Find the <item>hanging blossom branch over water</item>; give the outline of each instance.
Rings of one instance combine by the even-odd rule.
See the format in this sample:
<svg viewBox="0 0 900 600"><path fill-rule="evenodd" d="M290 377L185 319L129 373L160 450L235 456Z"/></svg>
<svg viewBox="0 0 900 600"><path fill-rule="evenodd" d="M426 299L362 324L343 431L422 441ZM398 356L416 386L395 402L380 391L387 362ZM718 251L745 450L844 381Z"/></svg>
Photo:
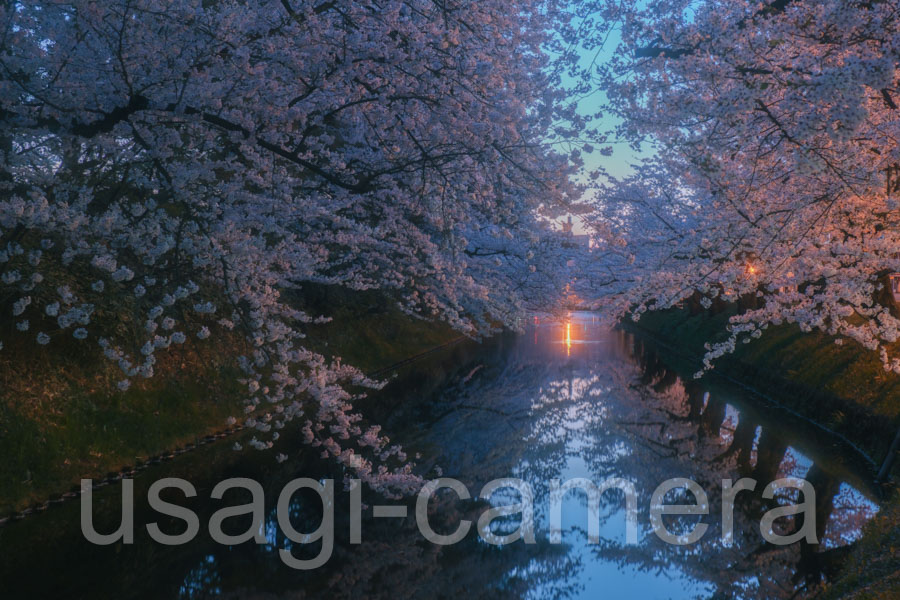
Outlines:
<svg viewBox="0 0 900 600"><path fill-rule="evenodd" d="M551 150L559 123L571 123L574 115L549 68L545 48L557 43L549 33L562 13L554 1L255 1L95 2L11 2L0 7L0 187L0 311L14 322L2 335L26 336L41 346L69 336L115 361L124 373L118 387L126 391L134 379L152 377L157 355L192 338L198 343L230 330L243 335L253 349L241 359L247 393L246 422L261 432L252 445L267 448L287 421L299 420L306 441L381 491L400 494L416 488L411 465L388 467L390 460L406 458L376 427L364 428L351 406L361 391L380 386L352 367L305 348L303 328L316 319L286 302L284 291L311 283L388 291L411 315L443 319L472 336L514 323L526 308L553 305L567 282L567 251L548 223L576 201L569 158Z"/></svg>
<svg viewBox="0 0 900 600"><path fill-rule="evenodd" d="M770 325L790 321L805 331L819 330L879 352L886 369L900 372L900 359L891 356L887 346L900 339L900 324L887 287L889 274L900 270L900 187L885 184L885 174L900 161L900 86L896 75L900 53L900 16L896 2L776 0L771 2L654 0L649 2L603 1L579 3L580 29L566 32L568 40L596 52L603 44L613 58L580 72L581 80L607 94L610 113L621 120L615 134L635 144L650 143L657 153L628 178L619 181L597 173L598 208L593 222L607 249L595 255L590 281L608 283L617 294L605 297L639 317L644 310L669 307L697 293L705 307L718 298L731 303L744 298L743 312L731 320L731 339L708 347L707 363L758 335Z"/></svg>

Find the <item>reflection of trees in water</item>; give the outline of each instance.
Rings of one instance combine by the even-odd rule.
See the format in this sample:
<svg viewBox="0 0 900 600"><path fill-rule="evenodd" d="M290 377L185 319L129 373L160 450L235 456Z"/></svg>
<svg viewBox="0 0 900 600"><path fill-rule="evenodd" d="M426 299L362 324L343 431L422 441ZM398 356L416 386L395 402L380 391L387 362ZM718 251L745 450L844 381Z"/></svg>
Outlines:
<svg viewBox="0 0 900 600"><path fill-rule="evenodd" d="M379 520L363 517L363 544L349 545L345 533L349 528L345 507L349 505L346 494L337 495L334 527L338 534L333 555L324 567L308 573L292 571L282 565L275 552L286 545L271 509L268 518L273 537L263 549L248 543L228 552L216 551L212 564L205 557L189 574L182 589L182 598L202 598L206 580L227 592L221 597L246 599L357 598L449 598L463 595L474 598L522 598L537 587L545 598L566 598L579 589L580 558L566 552L566 546L552 545L539 538L536 545L517 543L500 548L487 545L475 536L474 523L487 505L477 501L457 501L452 493L440 495L430 508L430 523L437 531L452 532L463 518L473 522L471 534L459 544L443 548L425 541L412 518ZM554 364L531 365L508 360L509 354L497 353L480 357L476 364L459 369L434 397L394 409L391 422L400 432L406 446L423 451L420 467L429 472L438 464L446 474L464 481L474 496L489 479L511 475L527 449L522 443L531 428L530 399L555 370ZM321 505L316 497L301 506L294 506L304 530L314 530L321 519ZM560 465L564 454L564 444L559 444L556 463ZM308 550L311 557L318 551L318 543ZM305 550L295 546L295 554Z"/></svg>
<svg viewBox="0 0 900 600"><path fill-rule="evenodd" d="M565 598L577 590L577 584L570 582L579 569L578 558L566 555L565 548L541 542L535 545L516 544L500 549L489 546L470 536L458 544L444 548L425 542L413 520L363 521L363 544L350 546L346 539L337 541L332 557L324 567L308 572L294 571L282 565L277 555L278 548L292 548L275 524L274 508L269 507L266 530L270 532L267 546L246 544L226 549L210 547L210 553L199 559L197 565L188 570L177 597L194 600L210 598L259 599L354 598L384 599L405 598L458 598L461 591L472 598L521 598L536 585L544 586L548 598ZM429 521L436 530L453 531L461 519L476 520L484 506L478 503L438 497ZM302 498L291 506L298 528L314 529L321 520L321 503ZM318 552L318 544L304 549L295 544L291 551L296 557L309 558ZM349 524L342 510L335 513L336 531L345 533Z"/></svg>
<svg viewBox="0 0 900 600"><path fill-rule="evenodd" d="M524 400L531 406L527 419L519 419L517 427L489 429L494 445L502 447L510 464L518 464L516 475L534 483L539 502L546 502L545 482L563 472L574 454L590 466L590 478L597 483L616 475L635 482L639 492L640 524L647 525L649 498L657 484L673 476L690 477L708 492L710 502L709 529L698 544L680 548L666 545L647 528L637 548L608 541L594 550L604 559L640 570L651 571L675 565L696 580L712 582L725 597L788 597L811 586L832 571L847 549L835 548L852 540L872 512L858 493L847 495L840 511L834 509L841 482L826 469L813 463L807 474L816 491L816 533L822 544L771 545L759 533L760 517L780 502L799 501L799 492L785 492L770 501L760 496L767 483L790 474L803 474L789 450L788 432L760 421L750 410L736 412L719 394L709 394L696 380L682 381L648 346L624 337L618 341L632 350L632 363L603 356L604 364L599 370L591 360L547 360L546 354L521 352L506 363L507 371L490 383L489 390L476 389L469 395L519 418ZM758 481L756 491L737 495L734 544L729 548L721 543L721 481L750 476ZM621 493L603 494L602 521L621 517ZM802 527L802 515L778 520L783 536ZM477 480L504 473L495 462ZM492 397L491 389L503 389L502 397ZM690 531L693 521L682 521L680 525ZM677 529L679 523L672 516L671 528ZM586 354L596 360L599 351ZM527 429L525 437L519 438L523 426Z"/></svg>
<svg viewBox="0 0 900 600"><path fill-rule="evenodd" d="M578 588L575 584L567 583L579 568L577 560L567 555L564 548L541 542L535 545L516 544L500 549L489 546L470 536L458 544L444 548L425 542L412 520L387 524L364 523L364 542L357 546L338 544L328 565L310 573L289 572L276 565L268 581L261 577L256 563L248 572L246 560L223 556L219 571L244 571L247 575L241 583L231 582L225 598L254 599L358 598L379 599L412 598L456 598L464 591L465 597L511 599L523 598L534 585L544 585L549 598L565 598ZM484 506L445 500L438 505L430 523L437 529L454 530L460 519L476 520ZM272 557L265 564L271 567L278 558Z"/></svg>
<svg viewBox="0 0 900 600"><path fill-rule="evenodd" d="M538 589L541 597L564 597L578 589L585 556L547 543L547 482L565 472L575 458L582 460L595 484L616 476L635 482L639 495L641 538L638 546L625 546L622 494L613 490L602 496L601 521L622 536L588 548L600 559L643 572L667 571L673 566L695 580L712 583L721 597L790 597L829 571L842 550L827 542L832 537L844 544L868 516L859 507L859 496L846 491L828 470L814 463L807 474L816 489L817 535L826 537L821 545L797 544L785 547L767 544L758 531L760 517L780 499L762 500L760 491L769 482L796 469L785 432L760 422L750 411L735 412L721 396L708 393L698 381L681 379L648 348L623 336L619 342L633 349L630 362L599 346L572 346L570 358L565 352L549 353L539 344L514 346L509 353L483 357L476 367L466 367L432 399L406 405L394 414L395 425L409 445L423 451L423 469L441 465L445 475L461 479L474 495L483 483L497 477L518 476L536 488L538 545L528 546L520 542L501 548L490 547L471 534L456 546L441 548L424 541L411 518L401 524L364 521L365 543L357 547L339 543L328 566L312 574L285 573L273 558L265 562L272 571L268 585L227 583L233 598L368 597L470 597L521 598ZM699 543L678 548L661 542L647 526L650 495L659 483L674 476L690 477L709 493L708 530ZM725 547L721 541L721 480L757 478L757 492L737 495L733 546ZM484 504L443 499L431 512L434 528L452 531L461 518L475 521ZM666 517L670 531L690 531L697 518ZM800 528L801 520L781 519L782 535ZM221 565L218 572L241 570L245 557L229 567ZM336 529L346 530L338 510Z"/></svg>
<svg viewBox="0 0 900 600"><path fill-rule="evenodd" d="M99 569L119 579L103 589L166 590L183 598L433 598L466 596L479 598L565 597L577 591L594 559L657 576L657 571L679 571L696 581L711 582L721 597L788 597L831 571L870 514L861 495L836 476L828 461L813 453L804 465L795 464L794 435L785 424L770 423L744 405L737 411L727 397L692 379L681 380L650 348L622 333L605 342L575 343L568 350L551 330L542 330L538 336L525 336L501 351L489 347L455 369L432 372L411 401L399 402L387 387L383 421L389 434L411 452L421 452L420 471L433 474L439 466L445 475L462 480L474 496L489 479L517 476L534 485L538 544L490 547L471 533L462 543L444 548L427 543L412 520L363 518L363 545L348 545L348 496L340 492L335 501L335 550L327 566L307 573L284 567L276 551L288 544L273 512L278 491L291 477L341 477L292 460L279 467L251 465L248 471L218 471L208 477L257 476L267 491L267 545L218 546L203 535L189 545L169 549L139 538L133 547L95 549L90 561L68 552L68 569L84 578ZM547 484L550 479L584 475L598 484L614 476L634 482L639 495L640 544L625 546L622 493L611 490L602 496L601 521L611 538L583 552L584 531L571 532L571 546L547 544ZM759 495L769 481L808 466L807 476L816 488L817 533L824 539L817 545L772 546L758 532L760 516L774 504ZM679 548L665 544L649 530L648 500L658 484L675 476L692 478L709 494L710 514L703 520L711 526L699 543ZM758 481L756 493L740 492L736 502L734 545L725 548L721 541L721 480L751 477ZM449 493L433 506L431 524L443 533L453 531L461 518L476 521L485 504L474 501L455 501ZM321 521L322 509L318 497L301 496L294 505L298 530L313 531ZM199 485L197 511L204 526L215 509L247 501L239 498L213 505L202 498L210 487ZM690 530L696 519L666 517L670 530ZM783 519L784 533L802 525L799 520ZM318 544L305 550L315 556ZM368 504L384 503L369 497Z"/></svg>
<svg viewBox="0 0 900 600"><path fill-rule="evenodd" d="M632 409L631 423L647 423L630 429L634 436L633 454L619 461L619 472L641 474L646 487L639 486L642 508L647 506L654 485L676 472L695 480L710 494L710 517L702 520L711 526L698 544L681 549L668 546L651 534L635 549L608 542L597 550L601 556L644 569L660 568L674 561L697 579L713 582L724 597L762 596L767 597L791 597L808 590L825 576L831 576L849 549L846 544L857 537L862 524L872 516L872 506L845 484L840 511L834 510L842 482L820 465L813 463L804 476L816 489L816 532L819 544L800 543L789 546L777 546L764 541L757 528L761 515L779 500L763 500L761 491L770 481L801 471L782 432L755 421L750 411L738 413L736 426L727 419L727 403L714 394L705 398L697 383L684 384L661 364L651 349L635 342L634 355L642 366L637 398L613 411L619 416ZM756 492L739 494L735 513L735 543L729 550L720 543L721 480L751 477L757 480ZM801 529L803 514L779 520L782 536ZM605 429L589 434L592 439L609 441L616 433ZM660 430L650 424L660 420L660 414L677 416ZM672 450L667 454L650 450L662 440ZM800 493L792 489L781 501L799 502ZM678 430L672 424L679 421L688 425Z"/></svg>

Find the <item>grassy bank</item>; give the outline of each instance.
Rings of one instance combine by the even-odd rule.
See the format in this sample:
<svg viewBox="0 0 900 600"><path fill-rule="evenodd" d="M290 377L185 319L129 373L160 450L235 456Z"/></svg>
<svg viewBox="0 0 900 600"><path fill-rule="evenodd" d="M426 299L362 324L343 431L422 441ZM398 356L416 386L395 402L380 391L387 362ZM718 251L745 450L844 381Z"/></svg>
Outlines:
<svg viewBox="0 0 900 600"><path fill-rule="evenodd" d="M47 499L49 495L65 491L83 477L98 477L223 429L227 418L242 414L242 390L235 358L245 349L241 338L218 339L210 343L190 342L161 354L153 379L137 381L124 393L115 387L122 374L96 351L87 352L78 342L44 347L10 336L0 356L0 487L0 516ZM294 300L314 314L332 316L333 322L308 327L309 347L328 356L338 356L369 374L458 337L458 333L441 324L414 319L400 311L388 297L374 293L351 293L322 287Z"/></svg>

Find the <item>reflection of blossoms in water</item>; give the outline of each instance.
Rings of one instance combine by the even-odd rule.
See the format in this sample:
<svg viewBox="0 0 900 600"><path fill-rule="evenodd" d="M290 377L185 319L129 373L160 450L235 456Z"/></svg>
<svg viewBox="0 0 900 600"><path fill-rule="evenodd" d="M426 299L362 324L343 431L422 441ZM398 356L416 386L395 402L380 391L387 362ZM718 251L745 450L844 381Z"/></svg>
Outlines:
<svg viewBox="0 0 900 600"><path fill-rule="evenodd" d="M827 524L824 537L824 545L828 548L840 547L858 541L861 537L862 527L878 513L878 507L871 501L865 498L859 491L845 483L840 485L838 494L834 497L832 517Z"/></svg>
<svg viewBox="0 0 900 600"><path fill-rule="evenodd" d="M206 556L202 562L187 575L178 592L178 600L193 600L199 598L205 598L214 597L220 595L222 590L219 586L221 578L217 568L214 555Z"/></svg>
<svg viewBox="0 0 900 600"><path fill-rule="evenodd" d="M599 381L592 389L584 390L585 372L575 369L566 380L551 382L546 389L557 396L556 410L540 416L531 440L548 443L563 438L567 448L562 464L567 476L572 476L572 460L589 468L589 476L596 481L620 472L626 477L639 476L642 497L646 499L657 483L676 473L688 474L710 493L710 515L721 514L721 481L753 474L742 470L758 468L757 476L801 476L811 471L812 462L804 453L787 445L779 448L780 438L772 435L775 426L755 423L752 415L734 404L723 402L718 394L691 390L675 373L638 347L635 352L642 365L639 372L621 373L612 393L606 393ZM601 560L614 560L624 568L677 570L703 581L712 582L724 595L780 597L792 596L799 573L801 546L775 547L755 556L751 549L765 547L758 530L759 518L767 509L757 496L772 478L761 481L756 492L737 504L734 545L723 547L716 519L703 519L712 526L697 545L675 548L663 545L648 529L638 549L624 546L619 539L608 539L594 549ZM845 527L858 535L859 525L871 515L858 491L847 512L853 516ZM562 407L559 400L577 402L580 397L592 397L605 412L603 419L585 419L590 407ZM783 490L773 501L799 503L802 498L798 490ZM670 527L690 530L697 518L673 520ZM840 517L837 512L817 512L818 518L831 523ZM779 522L786 534L797 526L796 518ZM816 484L827 497L830 489L823 481ZM540 464L529 452L525 457L528 465ZM616 372L616 366L603 365L603 373ZM618 499L608 504L615 515ZM536 404L542 407L554 405L546 400ZM770 435L762 437L764 427Z"/></svg>
<svg viewBox="0 0 900 600"><path fill-rule="evenodd" d="M412 450L427 476L460 478L474 496L489 479L517 476L533 486L536 543L493 547L477 538L476 522L488 504L480 499L460 500L449 489L428 503L429 524L442 535L453 532L463 519L473 521L469 536L455 546L441 547L425 542L413 519L374 519L373 506L398 503L364 492L361 544L349 544L348 491L342 491L339 476L334 506L335 550L326 566L311 572L295 572L283 565L277 551L288 548L296 557L314 556L321 546L286 540L274 509L278 489L296 476L326 477L290 445L275 449L284 465L263 467L266 494L265 543L222 547L201 542L180 551L185 558L150 560L150 572L181 598L223 597L259 600L266 598L431 598L465 593L466 597L496 599L590 597L599 589L615 597L622 589L637 597L789 598L831 548L852 540L875 506L830 470L826 444L809 447L789 423L761 421L739 394L728 395L680 377L648 350L622 334L603 343L573 345L571 356L553 334L553 345L534 345L532 332L501 352L490 346L459 366L439 365L429 378L447 377L434 392L420 382L410 388L387 388L391 417L382 427L363 428L359 441L374 444L386 432ZM760 516L773 505L753 493L743 491L736 502L733 544L721 542L722 478L755 477L763 484L785 473L808 473L820 490L834 489L833 510L818 506L826 530L822 547L774 547L763 544L759 531ZM698 543L681 547L664 544L651 530L648 507L655 487L670 477L690 477L708 493L710 527ZM624 493L612 489L600 495L599 545L587 544L586 495L572 490L563 499L562 544L549 544L549 480L580 477L600 484L615 476L634 483L638 499L638 544L625 544ZM291 519L298 531L312 532L323 522L323 503L299 494L291 499ZM699 518L670 516L663 521L674 534L686 535ZM523 518L516 513L491 524L498 536L514 530ZM145 560L141 553L126 549L109 560L119 565ZM515 502L518 496L509 489L490 500ZM291 444L297 435L284 428L279 444ZM248 445L249 436L228 441L225 447ZM774 501L797 500L797 493L785 492ZM228 497L214 509L243 502ZM358 455L347 453L340 460L352 463ZM261 417L252 424L270 425Z"/></svg>
<svg viewBox="0 0 900 600"><path fill-rule="evenodd" d="M812 464L812 461L794 448L788 447L785 452L783 460L782 459L778 473L780 477L796 477L800 478L805 477Z"/></svg>

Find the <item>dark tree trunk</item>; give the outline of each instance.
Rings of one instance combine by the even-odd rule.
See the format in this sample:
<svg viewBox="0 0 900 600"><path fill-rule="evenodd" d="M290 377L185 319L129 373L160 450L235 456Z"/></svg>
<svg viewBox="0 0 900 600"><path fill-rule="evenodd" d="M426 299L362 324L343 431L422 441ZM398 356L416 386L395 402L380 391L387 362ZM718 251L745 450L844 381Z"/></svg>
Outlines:
<svg viewBox="0 0 900 600"><path fill-rule="evenodd" d="M764 428L760 437L757 449L757 463L754 472L755 478L764 486L777 478L778 470L787 450L787 443L781 438L774 435Z"/></svg>
<svg viewBox="0 0 900 600"><path fill-rule="evenodd" d="M701 415L700 432L701 437L711 438L715 438L719 436L721 427L726 417L726 403L710 393L706 407Z"/></svg>

